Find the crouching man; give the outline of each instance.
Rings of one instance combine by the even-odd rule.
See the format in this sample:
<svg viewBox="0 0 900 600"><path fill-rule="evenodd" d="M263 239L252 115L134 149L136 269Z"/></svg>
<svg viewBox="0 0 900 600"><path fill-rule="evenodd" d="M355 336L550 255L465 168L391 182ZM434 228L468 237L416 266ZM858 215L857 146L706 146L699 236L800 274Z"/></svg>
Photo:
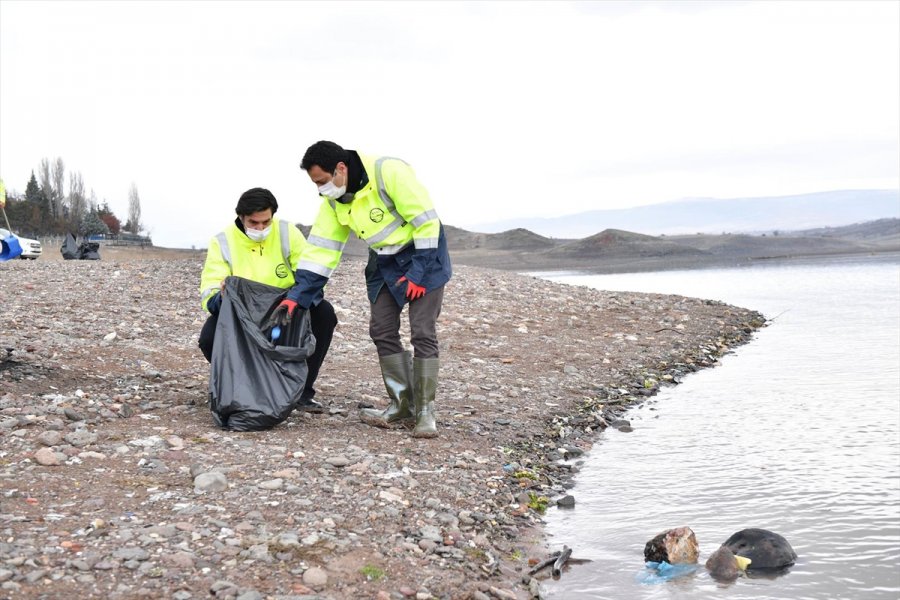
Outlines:
<svg viewBox="0 0 900 600"><path fill-rule="evenodd" d="M210 240L207 256L201 276L200 290L202 307L210 314L201 331L198 344L207 361L211 361L216 327L225 279L230 276L236 276L277 287L288 289L295 285L295 273L302 250L307 243L302 233L296 226L273 217L278 207L277 200L268 189L254 188L242 193L236 207L237 219ZM316 392L314 387L320 368L330 346L337 320L333 306L322 297L319 302L310 306L309 312L312 332L316 340L315 351L307 360L308 373L304 389L297 409L320 412L324 407L314 399Z"/></svg>

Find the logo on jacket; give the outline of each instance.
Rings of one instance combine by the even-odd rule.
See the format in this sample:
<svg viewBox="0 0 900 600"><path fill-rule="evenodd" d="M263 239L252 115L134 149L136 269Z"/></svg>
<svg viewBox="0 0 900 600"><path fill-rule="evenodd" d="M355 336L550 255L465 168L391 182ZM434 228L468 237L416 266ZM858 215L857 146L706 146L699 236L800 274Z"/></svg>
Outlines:
<svg viewBox="0 0 900 600"><path fill-rule="evenodd" d="M288 269L283 263L276 266L275 271L276 276L280 278L286 278L288 275Z"/></svg>
<svg viewBox="0 0 900 600"><path fill-rule="evenodd" d="M377 223L381 222L384 217L384 211L378 208L374 208L370 210L369 216L371 221Z"/></svg>

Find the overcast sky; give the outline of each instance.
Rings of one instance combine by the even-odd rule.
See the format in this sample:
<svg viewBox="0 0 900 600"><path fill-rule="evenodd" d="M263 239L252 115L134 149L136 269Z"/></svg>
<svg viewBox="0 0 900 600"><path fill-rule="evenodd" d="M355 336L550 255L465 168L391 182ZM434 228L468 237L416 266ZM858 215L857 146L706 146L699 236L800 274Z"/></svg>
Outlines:
<svg viewBox="0 0 900 600"><path fill-rule="evenodd" d="M656 203L687 197L746 197L857 188L900 188L900 2L445 2L32 2L0 0L0 174L8 187L21 192L42 158L60 157L125 221L129 184L139 187L144 221L158 246L201 247L233 218L236 199L248 187L267 187L278 197L281 217L310 224L319 206L316 189L297 165L306 147L323 138L363 152L403 157L415 167L445 223L466 227L516 216L545 216Z"/></svg>

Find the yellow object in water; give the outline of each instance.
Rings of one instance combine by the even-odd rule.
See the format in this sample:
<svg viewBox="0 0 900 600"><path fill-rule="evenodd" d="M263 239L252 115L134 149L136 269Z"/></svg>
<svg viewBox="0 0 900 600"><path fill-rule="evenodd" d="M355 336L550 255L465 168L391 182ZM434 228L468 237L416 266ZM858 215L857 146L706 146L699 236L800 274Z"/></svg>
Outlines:
<svg viewBox="0 0 900 600"><path fill-rule="evenodd" d="M751 564L752 560L743 556L735 555L735 559L739 570L744 571Z"/></svg>

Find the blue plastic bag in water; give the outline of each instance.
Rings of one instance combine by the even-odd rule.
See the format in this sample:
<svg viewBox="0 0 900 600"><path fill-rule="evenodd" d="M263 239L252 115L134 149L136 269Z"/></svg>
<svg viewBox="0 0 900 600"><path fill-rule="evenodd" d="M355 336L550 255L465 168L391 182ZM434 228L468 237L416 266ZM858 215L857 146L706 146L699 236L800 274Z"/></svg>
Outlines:
<svg viewBox="0 0 900 600"><path fill-rule="evenodd" d="M646 561L644 570L636 576L637 583L646 584L657 584L694 573L698 568L698 564L677 564L673 565L665 561L660 562Z"/></svg>

